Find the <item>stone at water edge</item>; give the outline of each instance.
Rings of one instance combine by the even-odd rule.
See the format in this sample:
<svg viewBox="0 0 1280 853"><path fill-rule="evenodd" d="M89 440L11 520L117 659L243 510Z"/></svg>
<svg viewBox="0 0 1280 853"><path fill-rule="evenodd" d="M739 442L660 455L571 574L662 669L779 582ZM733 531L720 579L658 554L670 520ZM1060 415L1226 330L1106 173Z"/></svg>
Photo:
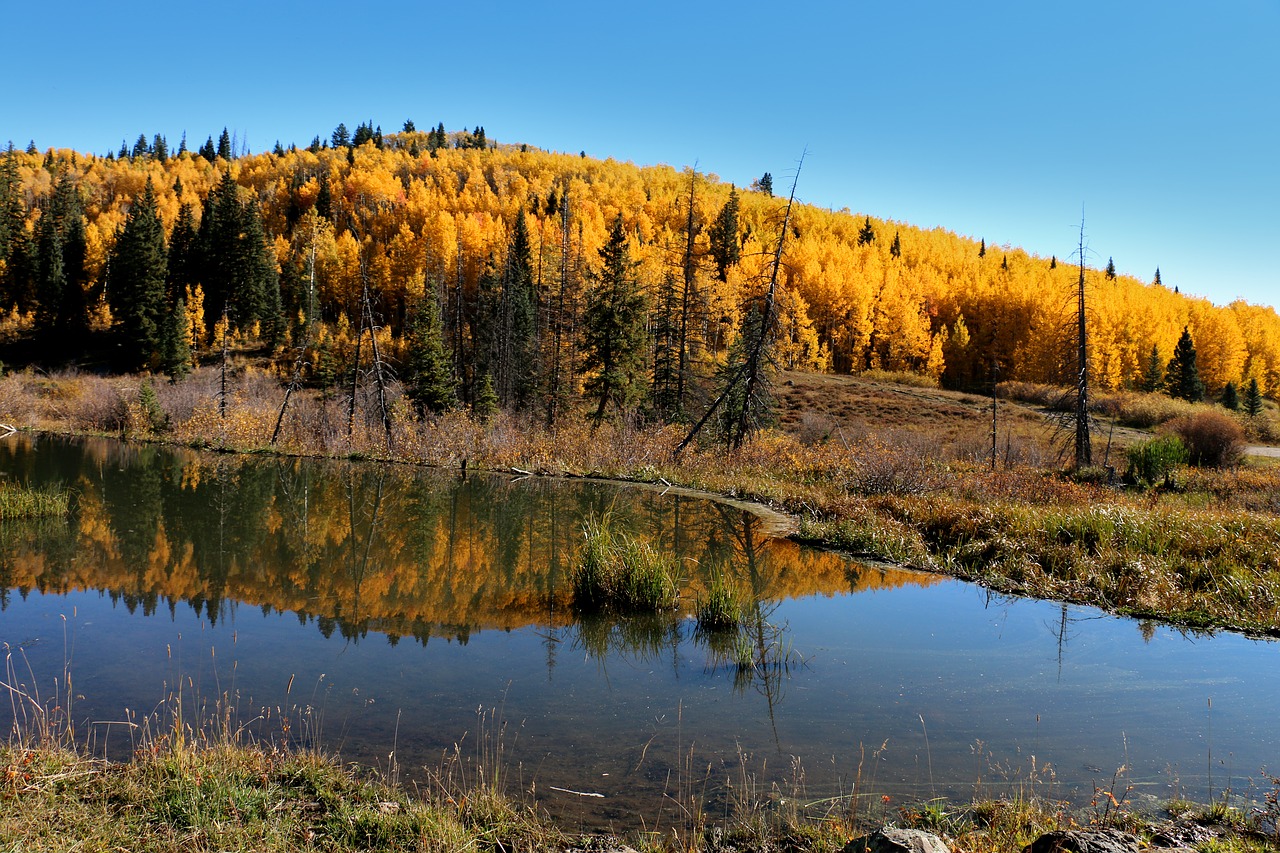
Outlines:
<svg viewBox="0 0 1280 853"><path fill-rule="evenodd" d="M951 853L950 848L937 836L926 831L888 827L884 827L870 834L853 840L846 844L840 853Z"/></svg>

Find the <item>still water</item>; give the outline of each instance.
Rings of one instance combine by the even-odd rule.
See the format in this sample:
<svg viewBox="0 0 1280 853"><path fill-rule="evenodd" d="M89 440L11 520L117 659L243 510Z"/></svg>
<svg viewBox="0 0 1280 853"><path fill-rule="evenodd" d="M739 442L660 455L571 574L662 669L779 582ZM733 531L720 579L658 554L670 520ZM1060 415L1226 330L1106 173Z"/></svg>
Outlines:
<svg viewBox="0 0 1280 853"><path fill-rule="evenodd" d="M1123 769L1117 791L1133 783L1135 798L1245 790L1264 766L1280 771L1280 646L1231 634L1199 636L1060 604L998 598L954 580L860 563L765 536L756 516L706 500L611 484L448 474L394 466L201 454L98 440L15 437L0 442L0 476L31 485L61 483L77 496L69 520L0 524L0 639L9 669L3 680L47 700L65 695L64 672L72 673L72 718L100 753L128 755L133 724L163 725L181 694L186 719L223 710L257 737L319 747L406 778L500 770L511 786L565 820L585 826L653 827L678 821L681 800L692 792L714 811L741 794L815 802L855 792L898 801L1019 789L1084 800ZM687 610L718 578L751 605L743 630L729 637L702 635L688 616L623 621L575 620L566 591L586 520L605 515L681 559Z"/></svg>

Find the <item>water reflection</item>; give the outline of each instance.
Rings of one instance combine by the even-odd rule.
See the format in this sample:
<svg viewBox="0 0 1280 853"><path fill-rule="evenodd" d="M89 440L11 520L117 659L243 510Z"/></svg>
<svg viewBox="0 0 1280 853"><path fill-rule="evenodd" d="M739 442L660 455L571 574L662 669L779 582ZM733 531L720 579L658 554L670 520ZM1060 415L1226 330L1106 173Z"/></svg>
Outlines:
<svg viewBox="0 0 1280 853"><path fill-rule="evenodd" d="M358 642L379 633L392 642L445 637L465 643L475 631L543 625L550 637L573 622L568 603L568 577L581 545L583 520L609 512L625 527L672 551L684 565L684 600L691 603L717 578L732 586L736 597L757 607L785 598L930 581L906 572L850 573L849 562L837 556L764 541L759 520L750 513L683 497L580 481L572 483L447 474L384 464L345 465L301 459L217 456L105 441L37 440L49 446L37 452L30 437L0 445L0 465L21 482L67 484L76 494L73 514L67 521L7 525L0 529L0 586L26 594L102 590L129 609L148 615L183 604L215 625L240 603L295 615L324 634ZM667 619L646 628L639 622L607 627L585 622L576 629L576 640L599 657L623 645L633 654L649 654L665 642L661 635L679 629Z"/></svg>

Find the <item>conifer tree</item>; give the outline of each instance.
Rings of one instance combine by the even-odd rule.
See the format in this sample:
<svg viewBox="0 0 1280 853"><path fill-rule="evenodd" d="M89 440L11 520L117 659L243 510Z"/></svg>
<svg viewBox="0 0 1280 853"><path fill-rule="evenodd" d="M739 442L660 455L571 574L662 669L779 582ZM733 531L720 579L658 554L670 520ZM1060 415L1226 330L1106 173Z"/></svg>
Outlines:
<svg viewBox="0 0 1280 853"><path fill-rule="evenodd" d="M722 281L726 281L728 268L737 264L740 258L739 225L739 198L732 184L729 198L709 230L710 253L715 262L717 277Z"/></svg>
<svg viewBox="0 0 1280 853"><path fill-rule="evenodd" d="M901 245L899 233L896 231L890 247L890 255L895 258L899 258L901 255Z"/></svg>
<svg viewBox="0 0 1280 853"><path fill-rule="evenodd" d="M1109 257L1105 272L1105 277L1109 280L1114 280L1117 274L1113 259Z"/></svg>
<svg viewBox="0 0 1280 853"><path fill-rule="evenodd" d="M1151 393L1161 390L1164 384L1166 364L1160 353L1158 345L1154 344L1144 366L1142 375L1139 385L1140 390Z"/></svg>
<svg viewBox="0 0 1280 853"><path fill-rule="evenodd" d="M433 292L434 288L429 287L412 312L407 333L407 363L404 377L405 393L421 412L440 413L456 405L456 382L453 375L451 360L444 347L442 324L439 307Z"/></svg>
<svg viewBox="0 0 1280 853"><path fill-rule="evenodd" d="M639 378L646 350L646 303L636 278L635 265L631 258L621 213L613 223L608 242L598 250L602 266L592 274L593 285L587 294L583 318L583 355L585 368L592 373L584 383L584 393L598 402L593 417L595 424L602 422L611 403L619 412L638 402L642 387Z"/></svg>
<svg viewBox="0 0 1280 853"><path fill-rule="evenodd" d="M1170 396L1192 402L1198 402L1204 399L1205 389L1198 372L1196 350L1188 328L1184 326L1184 330L1177 343L1173 357L1167 365L1165 379L1165 385Z"/></svg>
<svg viewBox="0 0 1280 853"><path fill-rule="evenodd" d="M1239 410L1240 406L1239 394L1236 385L1233 381L1228 381L1224 386L1221 397L1221 405L1228 410L1233 411Z"/></svg>
<svg viewBox="0 0 1280 853"><path fill-rule="evenodd" d="M1247 415L1251 418L1257 418L1262 412L1263 408L1262 395L1256 377L1250 379L1249 384L1246 389L1243 400L1243 407Z"/></svg>
<svg viewBox="0 0 1280 853"><path fill-rule="evenodd" d="M484 372L481 377L472 407L472 413L480 421L487 424L499 410L499 402L494 387L492 377L488 372Z"/></svg>
<svg viewBox="0 0 1280 853"><path fill-rule="evenodd" d="M234 153L230 136L225 126L219 138L216 155L218 157L228 161L233 160Z"/></svg>
<svg viewBox="0 0 1280 853"><path fill-rule="evenodd" d="M132 206L114 247L110 263L107 290L109 302L121 334L121 348L124 365L127 369L140 369L149 365L159 352L162 327L165 315L165 283L167 275L167 262L163 228L158 215L152 182L149 178L142 196Z"/></svg>
<svg viewBox="0 0 1280 853"><path fill-rule="evenodd" d="M340 122L331 135L331 141L334 148L339 148L348 147L351 143L351 139L349 131L345 124Z"/></svg>
<svg viewBox="0 0 1280 853"><path fill-rule="evenodd" d="M180 296L166 314L160 344L160 368L173 380L179 380L190 372L192 360L189 323L185 299Z"/></svg>
<svg viewBox="0 0 1280 853"><path fill-rule="evenodd" d="M868 245L874 242L876 234L868 216L866 217L863 225L858 234L857 241L857 245Z"/></svg>
<svg viewBox="0 0 1280 853"><path fill-rule="evenodd" d="M217 156L217 153L211 135L202 146L198 150L197 154L210 163L213 163Z"/></svg>
<svg viewBox="0 0 1280 853"><path fill-rule="evenodd" d="M980 245L978 256L981 258L985 257L986 251L985 238L981 238Z"/></svg>
<svg viewBox="0 0 1280 853"><path fill-rule="evenodd" d="M1159 287L1163 286L1162 283L1160 271L1158 267L1156 267L1153 283L1155 286Z"/></svg>

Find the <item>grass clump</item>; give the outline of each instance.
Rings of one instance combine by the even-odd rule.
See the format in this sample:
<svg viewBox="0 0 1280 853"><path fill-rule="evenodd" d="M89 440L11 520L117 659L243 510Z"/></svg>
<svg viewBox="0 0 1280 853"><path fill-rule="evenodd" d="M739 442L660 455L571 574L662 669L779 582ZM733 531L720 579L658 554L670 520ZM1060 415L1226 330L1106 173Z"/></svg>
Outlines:
<svg viewBox="0 0 1280 853"><path fill-rule="evenodd" d="M716 632L736 629L740 619L740 609L735 599L731 588L719 580L715 580L705 599L699 597L695 611L697 626L700 631L709 632Z"/></svg>
<svg viewBox="0 0 1280 853"><path fill-rule="evenodd" d="M618 529L612 516L607 513L603 517L590 519L584 526L585 543L578 565L573 573L571 583L574 607L581 612L646 613L674 609L679 601L679 576L674 560L658 552L653 546Z"/></svg>
<svg viewBox="0 0 1280 853"><path fill-rule="evenodd" d="M70 506L70 495L66 490L33 488L18 485L10 482L0 481L0 520L60 517L68 514Z"/></svg>
<svg viewBox="0 0 1280 853"><path fill-rule="evenodd" d="M1168 483L1174 470L1178 465L1185 464L1188 457L1186 447L1177 435L1164 435L1130 446L1127 450L1128 469L1127 478L1138 484L1152 486L1162 482Z"/></svg>

